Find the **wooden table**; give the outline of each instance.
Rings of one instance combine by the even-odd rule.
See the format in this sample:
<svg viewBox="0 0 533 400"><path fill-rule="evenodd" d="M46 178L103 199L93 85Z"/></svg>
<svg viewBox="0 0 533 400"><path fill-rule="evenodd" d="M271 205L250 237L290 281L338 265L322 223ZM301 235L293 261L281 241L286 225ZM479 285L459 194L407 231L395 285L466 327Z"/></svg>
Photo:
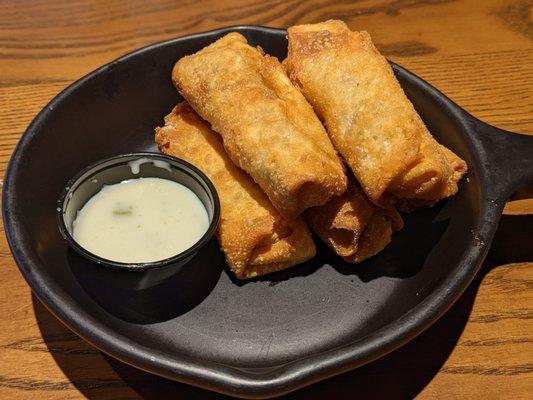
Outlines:
<svg viewBox="0 0 533 400"><path fill-rule="evenodd" d="M533 1L476 0L302 1L171 1L29 1L5 0L0 3L0 166L2 173L18 139L34 115L57 93L79 77L129 51L153 42L228 25L255 24L282 27L297 23L343 18L352 28L368 30L384 54L430 82L475 116L510 131L533 133ZM513 218L514 214L532 213L533 207L531 200L507 204L505 223L494 242L495 250L476 280L459 301L439 322L411 343L381 360L353 372L322 382L293 394L291 398L321 398L335 394L337 398L363 398L478 399L500 398L525 399L533 393L533 263L507 263L520 260L507 255L512 234L528 235L533 239L531 217ZM35 298L16 267L3 236L0 241L0 399L70 399L86 397L93 399L168 398L223 398L216 395L144 373L101 354L62 326Z"/></svg>

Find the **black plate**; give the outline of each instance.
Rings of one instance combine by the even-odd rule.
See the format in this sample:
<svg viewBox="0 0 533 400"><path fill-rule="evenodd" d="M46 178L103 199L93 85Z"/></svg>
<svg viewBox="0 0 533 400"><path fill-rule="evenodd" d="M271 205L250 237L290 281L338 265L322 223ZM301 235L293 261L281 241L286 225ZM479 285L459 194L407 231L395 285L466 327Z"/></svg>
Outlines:
<svg viewBox="0 0 533 400"><path fill-rule="evenodd" d="M453 303L473 278L487 252L506 199L514 190L533 184L533 139L519 135L510 135L473 118L431 86L399 66L393 66L401 84L435 137L466 160L470 168L456 196L430 209L422 209L406 217L406 226L383 253L360 265L346 265L319 244L318 256L304 265L245 284L233 281L215 241L184 270L156 287L143 290L116 287L106 281L105 272L71 251L59 235L55 215L56 200L65 182L88 164L108 156L135 151L155 151L153 129L180 99L170 80L171 68L179 57L195 52L231 30L241 31L253 45L259 44L270 54L283 58L287 49L284 30L244 26L198 34L150 46L125 56L93 72L65 90L40 112L22 137L9 163L3 191L3 215L7 237L17 264L39 299L68 327L101 350L129 364L160 375L213 390L248 397L266 397L286 392L374 360L413 338L433 322Z"/></svg>

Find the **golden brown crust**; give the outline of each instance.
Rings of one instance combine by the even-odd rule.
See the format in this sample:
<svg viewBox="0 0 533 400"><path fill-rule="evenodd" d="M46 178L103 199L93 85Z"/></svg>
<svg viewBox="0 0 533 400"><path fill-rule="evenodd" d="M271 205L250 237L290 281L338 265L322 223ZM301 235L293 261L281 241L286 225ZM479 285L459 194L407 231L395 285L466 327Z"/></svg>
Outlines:
<svg viewBox="0 0 533 400"><path fill-rule="evenodd" d="M264 55L259 50L248 45L245 38L237 33L230 33L209 46L194 54L180 59L173 69L172 77L174 84L191 105L203 118L211 123L213 130L221 134L226 151L235 164L246 170L265 192L279 212L287 218L293 218L307 208L325 203L330 197L343 193L347 184L343 167L321 123L304 97L288 78L283 67L275 57Z"/></svg>
<svg viewBox="0 0 533 400"><path fill-rule="evenodd" d="M305 218L311 228L334 252L349 262L359 262L378 253L390 242L392 233L403 226L403 220L391 204L384 208L378 207L371 203L357 183L352 182L344 194L331 199L324 205L311 208L304 213Z"/></svg>
<svg viewBox="0 0 533 400"><path fill-rule="evenodd" d="M156 142L162 152L184 159L201 169L210 179L216 187L221 203L221 219L217 236L231 269L239 279L245 279L284 269L304 261L314 256L315 247L308 229L304 222L299 218L289 222L282 218L272 205L266 196L247 174L234 165L225 152L219 136L185 103L179 103L165 119L165 126L156 128Z"/></svg>
<svg viewBox="0 0 533 400"><path fill-rule="evenodd" d="M380 214L374 214L362 234L360 240L360 244L357 252L350 256L344 257L344 260L348 262L357 263L375 255L385 248L390 242L393 231L391 221L386 215Z"/></svg>
<svg viewBox="0 0 533 400"><path fill-rule="evenodd" d="M305 219L313 231L337 254L342 257L350 256L357 251L359 238L366 225L370 219L374 210L374 206L368 201L362 191L354 185L350 185L343 195L332 198L326 204L308 209L304 214Z"/></svg>
<svg viewBox="0 0 533 400"><path fill-rule="evenodd" d="M292 80L298 85L326 125L328 133L337 150L342 154L371 200L378 204L382 204L384 192L388 192L399 198L407 198L430 204L457 191L457 182L466 170L466 164L450 150L443 151L443 147L435 141L405 95L386 59L378 53L367 32L353 32L341 21L329 21L318 24L294 26L288 29L289 47L288 56L284 63Z"/></svg>

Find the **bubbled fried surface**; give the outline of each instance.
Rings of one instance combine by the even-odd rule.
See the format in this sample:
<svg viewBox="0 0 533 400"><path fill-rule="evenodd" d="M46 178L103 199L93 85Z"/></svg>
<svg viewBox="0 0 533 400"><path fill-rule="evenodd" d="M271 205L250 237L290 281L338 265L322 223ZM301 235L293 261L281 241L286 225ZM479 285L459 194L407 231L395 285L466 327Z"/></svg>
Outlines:
<svg viewBox="0 0 533 400"><path fill-rule="evenodd" d="M437 200L454 194L457 190L457 182L466 170L466 164L449 150L445 152L431 135L403 91L386 59L380 55L366 32L353 32L341 21L328 21L323 23L295 26L288 29L289 49L285 62L290 78L298 85L326 125L328 133L336 148L348 163L367 195L377 204L381 204L386 191L399 198L420 199L426 204L432 204ZM450 153L454 156L450 163Z"/></svg>
<svg viewBox="0 0 533 400"><path fill-rule="evenodd" d="M251 175L268 196L279 212L287 218L293 218L309 207L324 204L330 197L342 194L347 184L343 167L321 123L312 108L298 89L289 80L283 67L275 57L264 55L261 50L249 46L244 37L237 33L230 33L209 46L190 56L184 57L177 62L172 73L173 82L180 92L195 110L222 136L225 149L232 160Z"/></svg>
<svg viewBox="0 0 533 400"><path fill-rule="evenodd" d="M274 208L267 197L249 176L232 163L227 155L219 137L186 103L179 103L165 119L165 126L156 129L156 142L163 153L181 158L195 165L205 173L216 187L221 203L221 219L217 236L228 263L237 278L245 279L284 269L304 261L314 256L315 248L308 228L300 218L287 222Z"/></svg>

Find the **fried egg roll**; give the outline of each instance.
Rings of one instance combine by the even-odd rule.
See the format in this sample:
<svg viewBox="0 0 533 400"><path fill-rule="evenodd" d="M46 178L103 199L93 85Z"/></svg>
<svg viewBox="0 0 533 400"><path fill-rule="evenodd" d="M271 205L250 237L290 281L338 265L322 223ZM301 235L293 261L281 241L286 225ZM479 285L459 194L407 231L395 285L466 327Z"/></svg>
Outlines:
<svg viewBox="0 0 533 400"><path fill-rule="evenodd" d="M241 34L233 32L192 55L184 57L177 62L172 73L173 82L179 91L197 113L212 125L212 129L221 135L225 149L234 163L247 172L264 191L278 211L287 219L293 218L309 207L324 204L330 197L342 194L348 185L342 164L335 151L322 124L300 91L291 83L278 59L264 54L260 48L251 47Z"/></svg>
<svg viewBox="0 0 533 400"><path fill-rule="evenodd" d="M165 119L165 126L156 128L155 140L163 153L181 158L196 166L206 174L216 187L221 202L221 218L217 237L229 266L237 278L246 279L284 269L307 260L314 256L315 248L310 232L301 218L288 221L279 214L257 184L243 171L233 164L226 153L219 136L185 103L179 103Z"/></svg>
<svg viewBox="0 0 533 400"><path fill-rule="evenodd" d="M454 194L457 190L457 183L466 171L465 162L436 142L404 93L388 62L375 48L367 32L351 32L344 22L331 20L323 23L294 26L288 29L288 56L284 63L291 79L302 91L326 126L327 132L334 145L349 165L369 198L376 204L383 204L384 193L389 193L400 199L410 199L430 205L440 199Z"/></svg>
<svg viewBox="0 0 533 400"><path fill-rule="evenodd" d="M402 228L403 224L402 218L391 204L384 208L374 205L367 197L356 182L351 182L343 195L330 199L326 204L308 209L304 214L305 219L311 228L334 252L346 261L356 263L377 254L390 243L392 233Z"/></svg>

